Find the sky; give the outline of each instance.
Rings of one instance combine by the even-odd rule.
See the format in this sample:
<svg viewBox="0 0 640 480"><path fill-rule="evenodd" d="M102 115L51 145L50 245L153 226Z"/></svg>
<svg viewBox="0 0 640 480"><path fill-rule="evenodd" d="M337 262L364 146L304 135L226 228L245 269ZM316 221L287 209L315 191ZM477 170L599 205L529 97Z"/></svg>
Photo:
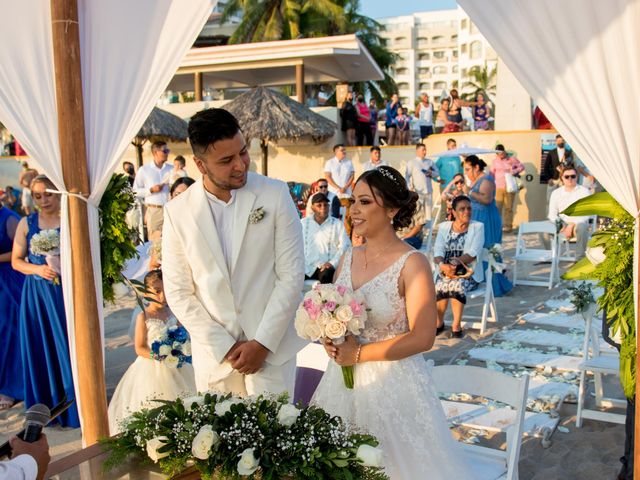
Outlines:
<svg viewBox="0 0 640 480"><path fill-rule="evenodd" d="M393 16L407 15L418 12L434 10L451 9L456 8L457 4L455 0L394 0L391 2L388 0L361 0L360 5L361 13L372 18L379 18ZM393 8L389 8L391 4Z"/></svg>

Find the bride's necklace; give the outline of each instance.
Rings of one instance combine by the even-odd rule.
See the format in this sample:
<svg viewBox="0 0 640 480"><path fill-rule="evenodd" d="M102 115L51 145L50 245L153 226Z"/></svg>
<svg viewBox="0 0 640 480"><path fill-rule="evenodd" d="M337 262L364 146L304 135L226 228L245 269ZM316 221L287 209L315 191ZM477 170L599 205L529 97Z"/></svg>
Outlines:
<svg viewBox="0 0 640 480"><path fill-rule="evenodd" d="M395 242L395 239L390 242L383 248L374 256L372 257L370 261L373 261L382 255L387 249L391 244ZM367 245L365 245L365 247L363 251L364 259L364 265L363 269L367 271L368 264L367 255L366 253L368 249Z"/></svg>

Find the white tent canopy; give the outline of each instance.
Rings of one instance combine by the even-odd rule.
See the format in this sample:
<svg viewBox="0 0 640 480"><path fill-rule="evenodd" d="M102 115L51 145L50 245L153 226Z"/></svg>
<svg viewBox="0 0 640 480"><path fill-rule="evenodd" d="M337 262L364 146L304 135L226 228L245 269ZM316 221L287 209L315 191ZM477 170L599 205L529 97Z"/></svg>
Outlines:
<svg viewBox="0 0 640 480"><path fill-rule="evenodd" d="M88 200L91 244L91 257L95 274L95 293L88 284L74 288L89 288L88 295L97 295L99 309L102 304L98 211L97 206L120 157L152 109L157 99L171 79L184 55L197 36L216 2L212 0L116 0L103 1L79 0L78 4L86 145L91 195ZM60 192L67 192L63 178L58 137L58 125L52 40L52 23L63 21L51 18L50 0L0 0L0 10L10 14L0 33L0 119L53 181ZM70 244L67 200L63 194L61 227L62 257L62 277L65 288L65 306L76 389L76 400L79 400L74 334ZM102 315L100 311L100 323L102 331Z"/></svg>

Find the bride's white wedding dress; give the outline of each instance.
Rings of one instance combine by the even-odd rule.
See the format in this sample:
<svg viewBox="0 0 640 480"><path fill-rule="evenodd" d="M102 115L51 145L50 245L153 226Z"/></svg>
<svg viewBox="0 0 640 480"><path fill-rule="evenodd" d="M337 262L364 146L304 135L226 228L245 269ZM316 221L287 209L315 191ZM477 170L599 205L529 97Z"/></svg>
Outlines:
<svg viewBox="0 0 640 480"><path fill-rule="evenodd" d="M468 480L480 478L468 465L463 448L452 437L425 360L421 354L396 361L382 361L357 364L354 371L355 383L353 391L345 388L341 368L331 360L311 402L331 413L377 437L385 455L385 470L392 480ZM387 269L356 290L363 295L368 312L368 320L359 339L361 343L371 343L389 339L409 331L404 298L398 293L398 282L401 271L408 257L419 252L411 251L403 255ZM351 273L352 249L345 254L341 272L335 283L352 288Z"/></svg>
<svg viewBox="0 0 640 480"><path fill-rule="evenodd" d="M142 408L152 408L160 405L153 399L174 400L180 396L194 395L196 391L194 372L191 364L183 364L181 368L172 368L159 361L137 356L134 362L127 370L118 384L108 408L109 422L111 435L119 434L121 421ZM160 336L166 328L177 325L177 320L173 316L168 319L150 318L146 319L148 346L150 347L154 340Z"/></svg>

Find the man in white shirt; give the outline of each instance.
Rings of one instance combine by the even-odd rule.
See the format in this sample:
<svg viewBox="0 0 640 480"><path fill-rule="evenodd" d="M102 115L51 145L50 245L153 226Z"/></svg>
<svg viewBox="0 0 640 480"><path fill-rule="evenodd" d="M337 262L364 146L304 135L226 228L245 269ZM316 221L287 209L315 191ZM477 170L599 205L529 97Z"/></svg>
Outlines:
<svg viewBox="0 0 640 480"><path fill-rule="evenodd" d="M341 144L336 144L333 149L334 153L334 157L326 161L324 168L325 177L329 185L329 191L341 198L345 198L351 196L351 189L354 178L354 169L353 164L350 159L346 158L346 150L345 146Z"/></svg>
<svg viewBox="0 0 640 480"><path fill-rule="evenodd" d="M168 202L169 198L170 183L173 172L173 166L166 164L170 151L165 142L158 141L153 143L151 147L151 151L153 156L153 162L146 164L139 168L134 183L134 190L137 196L144 198L146 210L145 216L147 227L147 232L150 237L153 232L162 230L163 220L163 207Z"/></svg>
<svg viewBox="0 0 640 480"><path fill-rule="evenodd" d="M588 231L588 226L589 216L569 216L559 213L578 200L590 195L592 193L586 188L577 184L577 172L574 166L568 166L563 168L560 177L563 185L552 192L550 199L548 217L550 221L555 222L558 218L562 220L563 224L563 229L559 232L569 239L576 236L576 257L578 260L584 257L587 244L589 238Z"/></svg>
<svg viewBox="0 0 640 480"><path fill-rule="evenodd" d="M304 244L305 268L305 279L319 280L323 284L332 282L335 270L342 255L350 243L343 224L340 220L329 216L329 202L326 195L317 192L312 198L312 205L313 215L302 219L302 225Z"/></svg>
<svg viewBox="0 0 640 480"><path fill-rule="evenodd" d="M381 150L378 146L374 146L370 148L370 159L364 164L363 168L363 172L369 171L381 166L387 165L387 162L381 159Z"/></svg>
<svg viewBox="0 0 640 480"><path fill-rule="evenodd" d="M39 480L43 479L46 473L50 459L49 448L46 435L42 434L36 442L30 443L25 442L16 437L13 438L9 441L12 449L12 456L11 460L0 462L0 479L5 480Z"/></svg>
<svg viewBox="0 0 640 480"><path fill-rule="evenodd" d="M432 218L432 191L433 193L432 181L439 181L439 171L434 162L430 159L426 157L426 146L422 143L416 144L416 157L408 163L406 168L405 177L408 187L419 195L421 203L425 206L425 219L430 222Z"/></svg>

